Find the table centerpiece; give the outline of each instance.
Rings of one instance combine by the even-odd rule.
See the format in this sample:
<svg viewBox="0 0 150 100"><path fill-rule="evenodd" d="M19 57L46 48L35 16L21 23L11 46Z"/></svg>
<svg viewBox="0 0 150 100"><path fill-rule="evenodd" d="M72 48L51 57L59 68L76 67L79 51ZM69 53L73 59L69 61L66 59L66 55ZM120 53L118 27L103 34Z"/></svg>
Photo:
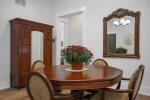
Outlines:
<svg viewBox="0 0 150 100"><path fill-rule="evenodd" d="M67 48L64 48L62 52L62 55L61 56L65 59L66 63L72 64L71 65L72 70L82 70L83 66L83 64L88 64L92 61L93 55L90 50L89 50L85 47L77 45L69 45L71 46L67 46Z"/></svg>

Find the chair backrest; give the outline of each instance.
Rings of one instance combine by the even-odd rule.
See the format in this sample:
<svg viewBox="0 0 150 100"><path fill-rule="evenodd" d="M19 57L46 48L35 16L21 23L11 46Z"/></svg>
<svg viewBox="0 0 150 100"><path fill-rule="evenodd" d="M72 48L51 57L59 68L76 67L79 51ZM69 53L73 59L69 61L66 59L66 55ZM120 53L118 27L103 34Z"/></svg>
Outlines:
<svg viewBox="0 0 150 100"><path fill-rule="evenodd" d="M54 96L54 93L52 85L45 75L42 73L38 73L40 72L32 71L34 72L30 72L27 82L26 87L27 92L31 100L51 100L49 99L53 100Z"/></svg>
<svg viewBox="0 0 150 100"><path fill-rule="evenodd" d="M45 65L42 61L38 60L34 62L32 66L32 71L36 71L43 72L43 67L44 69Z"/></svg>
<svg viewBox="0 0 150 100"><path fill-rule="evenodd" d="M128 89L133 89L133 94L129 96L132 96L132 99L135 100L136 97L138 92L143 78L144 70L144 65L141 65L137 68L139 69L135 69L137 70L132 74L128 87Z"/></svg>
<svg viewBox="0 0 150 100"><path fill-rule="evenodd" d="M91 64L95 66L99 66L103 67L108 66L108 64L105 60L101 59L97 59Z"/></svg>

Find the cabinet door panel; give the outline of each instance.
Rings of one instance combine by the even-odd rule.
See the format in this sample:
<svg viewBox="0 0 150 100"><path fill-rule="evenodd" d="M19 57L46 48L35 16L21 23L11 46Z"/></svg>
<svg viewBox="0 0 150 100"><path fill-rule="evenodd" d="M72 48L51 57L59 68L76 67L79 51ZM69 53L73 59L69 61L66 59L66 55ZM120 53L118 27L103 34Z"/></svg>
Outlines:
<svg viewBox="0 0 150 100"><path fill-rule="evenodd" d="M30 52L30 48L29 44L23 44L25 45L22 44L20 48L20 53L19 51L20 55L20 65L21 65L20 69L20 73L24 75L25 70L26 71L29 71L30 69L30 65L31 67L30 60L31 62L29 52Z"/></svg>

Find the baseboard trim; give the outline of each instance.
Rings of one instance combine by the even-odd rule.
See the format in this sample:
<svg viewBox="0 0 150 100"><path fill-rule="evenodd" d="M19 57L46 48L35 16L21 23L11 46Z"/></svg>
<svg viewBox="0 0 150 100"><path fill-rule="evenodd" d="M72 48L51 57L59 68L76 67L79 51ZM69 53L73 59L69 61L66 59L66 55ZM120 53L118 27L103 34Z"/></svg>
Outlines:
<svg viewBox="0 0 150 100"><path fill-rule="evenodd" d="M141 86L139 92L140 94L150 96L150 87L146 86Z"/></svg>
<svg viewBox="0 0 150 100"><path fill-rule="evenodd" d="M4 82L0 82L0 90L7 89L5 88L10 88L10 81L2 81Z"/></svg>

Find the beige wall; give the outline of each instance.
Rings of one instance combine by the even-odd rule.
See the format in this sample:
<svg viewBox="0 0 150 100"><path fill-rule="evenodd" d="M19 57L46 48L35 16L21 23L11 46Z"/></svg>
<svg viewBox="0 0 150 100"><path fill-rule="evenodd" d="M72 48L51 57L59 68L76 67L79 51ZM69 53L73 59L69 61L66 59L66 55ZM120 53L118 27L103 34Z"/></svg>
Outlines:
<svg viewBox="0 0 150 100"><path fill-rule="evenodd" d="M68 28L69 28L68 33L68 44L71 45L82 45L82 36L83 32L82 27L83 29L82 25L83 21L83 14L82 13L78 13L76 14L75 14L68 16L68 25L69 23Z"/></svg>

